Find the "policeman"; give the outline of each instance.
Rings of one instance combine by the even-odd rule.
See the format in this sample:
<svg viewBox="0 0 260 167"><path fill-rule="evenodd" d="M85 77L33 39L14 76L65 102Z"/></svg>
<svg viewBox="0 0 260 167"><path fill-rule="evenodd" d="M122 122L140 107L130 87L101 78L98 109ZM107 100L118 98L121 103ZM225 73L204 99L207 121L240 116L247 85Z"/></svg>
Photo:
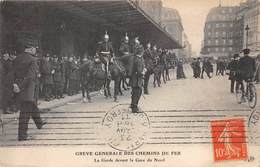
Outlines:
<svg viewBox="0 0 260 167"><path fill-rule="evenodd" d="M17 101L20 105L19 127L18 130L18 140L20 141L29 139L28 134L27 136L28 124L31 116L34 121L38 129L41 129L46 122L43 121L40 116L40 112L38 112L38 109L37 104L35 101L35 91L37 72L37 62L35 58L32 56L36 54L36 41L27 39L23 43L24 48L24 52L19 55L14 61L14 76L13 90L16 95Z"/></svg>
<svg viewBox="0 0 260 167"><path fill-rule="evenodd" d="M139 100L142 94L143 79L145 72L145 67L143 57L144 49L139 40L137 36L135 39L135 42L133 50L134 51L133 64L131 76L130 84L132 88L131 104L130 108L131 108L133 113L137 113L139 111L138 106Z"/></svg>
<svg viewBox="0 0 260 167"><path fill-rule="evenodd" d="M100 58L101 62L105 65L106 68L105 69L108 76L110 76L109 67L109 63L111 62L111 58L115 56L114 50L113 49L112 44L113 43L109 42L109 36L106 31L105 35L104 36L104 41L99 43L98 50L97 48L96 56Z"/></svg>

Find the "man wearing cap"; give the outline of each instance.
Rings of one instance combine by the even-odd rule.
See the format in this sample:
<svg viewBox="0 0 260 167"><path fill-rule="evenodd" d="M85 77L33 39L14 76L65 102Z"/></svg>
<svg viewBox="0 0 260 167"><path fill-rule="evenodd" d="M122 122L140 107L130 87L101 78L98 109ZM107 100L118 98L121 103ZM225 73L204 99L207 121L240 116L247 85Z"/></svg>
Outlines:
<svg viewBox="0 0 260 167"><path fill-rule="evenodd" d="M60 99L58 98L63 98L63 94L64 78L64 74L65 72L64 67L63 65L60 57L58 58L55 54L54 56L54 60L52 70L53 68L53 73L54 89L54 94L55 98Z"/></svg>
<svg viewBox="0 0 260 167"><path fill-rule="evenodd" d="M145 72L145 67L144 63L143 58L144 49L139 40L137 36L135 39L135 43L133 49L133 53L134 55L133 60L133 64L131 72L131 77L130 84L132 88L131 104L130 108L131 108L133 113L137 113L139 111L138 106L139 100L142 94L143 80Z"/></svg>
<svg viewBox="0 0 260 167"><path fill-rule="evenodd" d="M234 87L236 79L237 72L238 68L239 55L238 54L234 54L234 55L231 61L228 65L227 69L230 71L229 75L229 79L231 82L230 92L233 93L234 93Z"/></svg>
<svg viewBox="0 0 260 167"><path fill-rule="evenodd" d="M247 48L243 50L244 56L245 57L240 58L239 62L238 63L238 71L241 76L242 81L244 81L242 80L249 81L253 79L256 69L256 65L255 60L251 57L249 55L250 51L251 50ZM241 87L243 95L244 97L244 87L243 82L242 82L241 83Z"/></svg>
<svg viewBox="0 0 260 167"><path fill-rule="evenodd" d="M32 40L27 40L23 42L24 50L24 52L19 55L14 61L14 76L13 90L16 95L17 101L19 102L20 106L19 126L18 131L18 140L20 141L30 139L28 135L27 136L28 124L31 116L34 121L38 129L41 129L46 122L43 121L40 116L40 113L37 107L35 95L35 91L37 72L38 68L36 59L32 56L36 54L36 42Z"/></svg>
<svg viewBox="0 0 260 167"><path fill-rule="evenodd" d="M114 50L113 49L112 44L113 43L109 42L109 36L106 31L106 34L104 36L104 41L99 43L98 50L97 48L96 56L99 57L103 64L105 65L106 69L106 74L107 72L108 76L110 76L109 69L108 70L109 66L110 61L111 63L111 58L115 56Z"/></svg>

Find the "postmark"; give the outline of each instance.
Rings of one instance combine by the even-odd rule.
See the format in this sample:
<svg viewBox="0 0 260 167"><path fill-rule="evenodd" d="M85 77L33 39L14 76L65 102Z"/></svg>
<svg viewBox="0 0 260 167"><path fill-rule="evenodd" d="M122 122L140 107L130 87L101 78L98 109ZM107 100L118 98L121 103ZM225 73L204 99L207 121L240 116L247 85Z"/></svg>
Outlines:
<svg viewBox="0 0 260 167"><path fill-rule="evenodd" d="M214 160L216 161L233 160L247 160L248 158L247 143L246 139L245 126L245 120L243 119L230 119L226 120L221 120L211 121L211 129L212 139L214 151Z"/></svg>
<svg viewBox="0 0 260 167"><path fill-rule="evenodd" d="M257 145L259 146L260 144L260 140L259 142L260 138L260 111L258 111L255 109L253 110L252 110L248 120L248 127L249 143L252 145Z"/></svg>
<svg viewBox="0 0 260 167"><path fill-rule="evenodd" d="M102 124L104 137L108 145L117 150L122 151L132 151L137 149L143 145L146 139L147 133L149 132L150 126L150 122L148 117L145 112L136 113L132 113L130 107L129 109L129 104L120 104L115 106L108 112L107 112L103 119Z"/></svg>

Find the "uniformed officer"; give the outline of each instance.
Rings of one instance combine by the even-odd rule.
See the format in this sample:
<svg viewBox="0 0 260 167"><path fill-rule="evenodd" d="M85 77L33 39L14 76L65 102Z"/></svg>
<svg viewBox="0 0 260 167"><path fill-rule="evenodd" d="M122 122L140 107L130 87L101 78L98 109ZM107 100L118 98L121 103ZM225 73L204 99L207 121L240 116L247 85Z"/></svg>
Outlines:
<svg viewBox="0 0 260 167"><path fill-rule="evenodd" d="M129 38L127 35L127 32L120 46L119 51L119 56L121 57L128 56L130 53Z"/></svg>
<svg viewBox="0 0 260 167"><path fill-rule="evenodd" d="M99 43L98 50L97 48L96 56L100 58L101 62L105 65L106 69L105 67L106 72L108 75L109 76L110 76L109 67L109 63L111 62L111 58L115 56L114 50L112 46L112 44L113 43L109 42L109 36L106 31L105 35L104 36L104 41Z"/></svg>
<svg viewBox="0 0 260 167"><path fill-rule="evenodd" d="M130 84L132 88L131 105L132 112L135 113L139 111L138 106L139 100L142 94L143 79L144 77L145 71L145 67L143 57L144 49L139 40L137 36L135 39L135 42L133 50L134 51L133 54L134 54L132 71L131 76Z"/></svg>
<svg viewBox="0 0 260 167"><path fill-rule="evenodd" d="M38 129L41 129L46 122L43 121L40 116L40 113L37 107L37 103L35 101L35 91L37 72L37 64L36 59L32 56L36 54L36 42L33 40L28 39L24 41L24 52L22 53L18 56L17 57L14 62L14 76L13 90L16 95L17 100L20 104L19 129L18 127L18 140L20 141L29 139L28 134L27 136L28 124L31 116L34 121Z"/></svg>

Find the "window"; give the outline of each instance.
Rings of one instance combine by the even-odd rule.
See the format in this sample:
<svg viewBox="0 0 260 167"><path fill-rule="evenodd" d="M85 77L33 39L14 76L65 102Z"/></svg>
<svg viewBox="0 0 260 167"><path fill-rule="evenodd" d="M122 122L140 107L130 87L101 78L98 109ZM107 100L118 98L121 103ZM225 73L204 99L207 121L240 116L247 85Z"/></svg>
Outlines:
<svg viewBox="0 0 260 167"><path fill-rule="evenodd" d="M215 40L216 45L218 45L219 44L219 40Z"/></svg>
<svg viewBox="0 0 260 167"><path fill-rule="evenodd" d="M232 53L233 49L232 47L231 47L229 47L229 51L231 51Z"/></svg>
<svg viewBox="0 0 260 167"><path fill-rule="evenodd" d="M209 53L211 50L210 48L207 49Z"/></svg>
<svg viewBox="0 0 260 167"><path fill-rule="evenodd" d="M211 40L208 40L208 45L210 45L211 44Z"/></svg>
<svg viewBox="0 0 260 167"><path fill-rule="evenodd" d="M233 27L233 23L230 23L230 27Z"/></svg>
<svg viewBox="0 0 260 167"><path fill-rule="evenodd" d="M222 48L222 51L225 52L225 48Z"/></svg>
<svg viewBox="0 0 260 167"><path fill-rule="evenodd" d="M226 44L226 40L224 38L223 40L223 44Z"/></svg>
<svg viewBox="0 0 260 167"><path fill-rule="evenodd" d="M219 36L219 32L217 32L215 34L217 38Z"/></svg>
<svg viewBox="0 0 260 167"><path fill-rule="evenodd" d="M226 32L223 32L222 35L224 38L226 36Z"/></svg>
<svg viewBox="0 0 260 167"><path fill-rule="evenodd" d="M216 25L217 29L219 26L218 22Z"/></svg>
<svg viewBox="0 0 260 167"><path fill-rule="evenodd" d="M219 50L219 48L215 48L215 51L218 52Z"/></svg>
<svg viewBox="0 0 260 167"><path fill-rule="evenodd" d="M230 46L231 45L233 45L233 40L231 38L229 41Z"/></svg>
<svg viewBox="0 0 260 167"><path fill-rule="evenodd" d="M211 28L211 24L208 24L207 27L209 30Z"/></svg>
<svg viewBox="0 0 260 167"><path fill-rule="evenodd" d="M208 32L208 36L211 36L211 32Z"/></svg>

